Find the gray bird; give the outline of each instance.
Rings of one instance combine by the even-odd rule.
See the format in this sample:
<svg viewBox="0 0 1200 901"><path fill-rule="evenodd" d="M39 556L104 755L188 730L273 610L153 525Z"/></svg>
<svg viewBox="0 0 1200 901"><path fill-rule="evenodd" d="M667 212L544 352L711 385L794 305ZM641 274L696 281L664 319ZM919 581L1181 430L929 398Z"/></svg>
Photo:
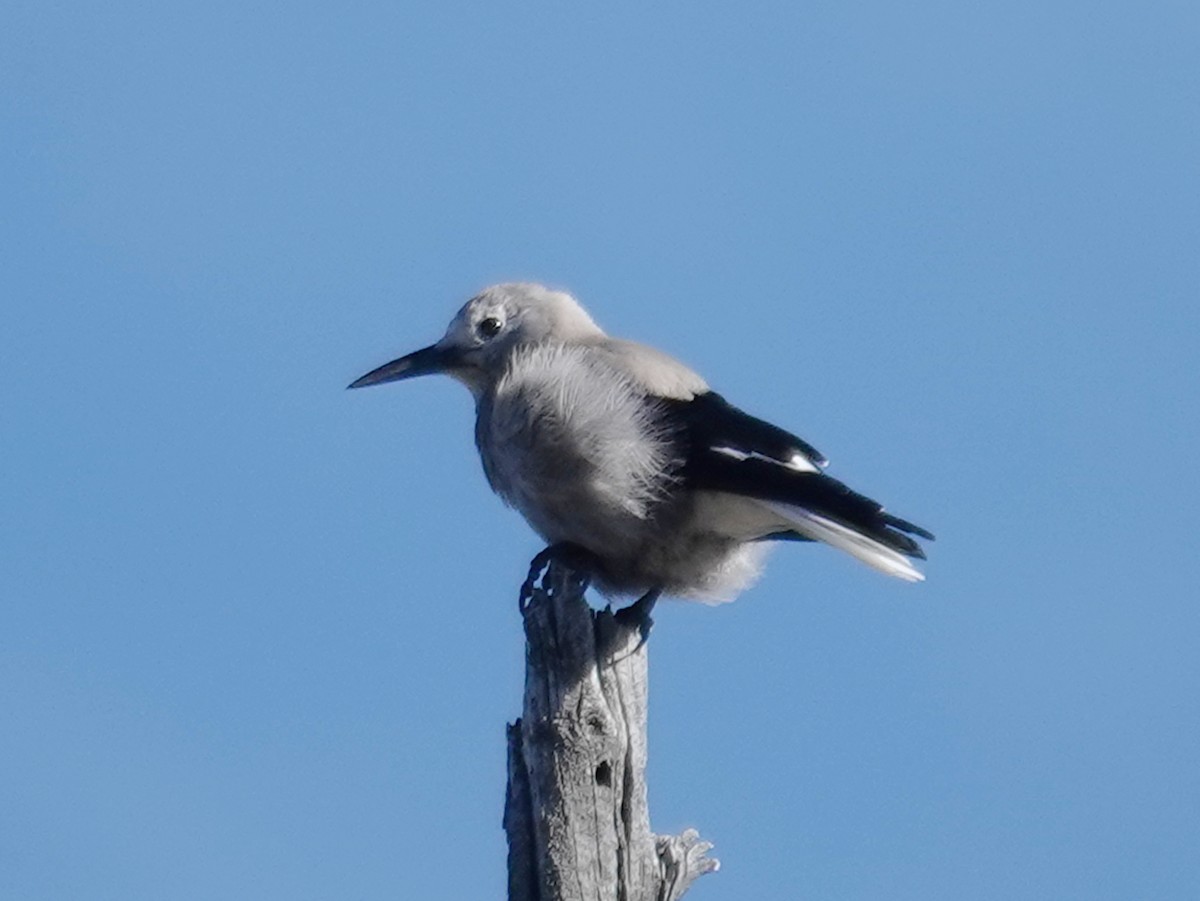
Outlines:
<svg viewBox="0 0 1200 901"><path fill-rule="evenodd" d="M827 459L802 439L730 405L690 368L655 348L607 336L572 296L537 284L513 283L489 287L463 305L439 342L385 364L350 384L356 388L441 372L465 384L474 396L477 413L475 437L488 483L507 504L516 508L550 546L534 560L531 581L549 558L564 557L607 595L639 595L645 613L661 593L713 602L730 600L757 578L768 544L775 540L822 541L883 573L912 582L925 578L909 560L926 556L911 535L932 540L930 532L884 511L881 505L823 473Z"/></svg>

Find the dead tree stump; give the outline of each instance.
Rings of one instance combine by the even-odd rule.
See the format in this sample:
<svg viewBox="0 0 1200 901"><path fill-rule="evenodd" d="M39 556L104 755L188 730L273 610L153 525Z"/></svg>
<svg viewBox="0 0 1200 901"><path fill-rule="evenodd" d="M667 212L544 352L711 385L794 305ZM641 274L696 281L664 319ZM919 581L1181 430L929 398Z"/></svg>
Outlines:
<svg viewBox="0 0 1200 901"><path fill-rule="evenodd" d="M508 727L508 777L504 821L508 844L509 901L676 901L699 875L718 869L718 861L705 855L712 846L691 829L678 836L655 836L650 830L646 788L647 648L637 629L620 623L610 610L593 612L583 599L584 587L568 569L553 563L525 609L526 674L522 717Z"/></svg>

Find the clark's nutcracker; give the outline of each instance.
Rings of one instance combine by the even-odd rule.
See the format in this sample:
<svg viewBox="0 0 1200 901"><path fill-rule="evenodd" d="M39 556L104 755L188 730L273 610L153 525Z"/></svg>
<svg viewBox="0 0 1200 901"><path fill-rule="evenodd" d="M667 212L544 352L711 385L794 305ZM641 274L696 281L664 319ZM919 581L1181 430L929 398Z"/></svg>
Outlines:
<svg viewBox="0 0 1200 901"><path fill-rule="evenodd" d="M930 532L884 511L881 505L823 473L827 459L802 439L730 405L692 370L655 348L607 336L572 296L535 284L515 283L492 286L465 303L438 342L381 366L349 385L355 388L441 372L456 378L472 391L477 409L475 436L486 476L495 493L518 510L550 546L536 558L531 579L550 557L564 555L607 595L641 595L646 613L660 592L712 602L730 600L756 578L769 540L823 541L885 574L915 582L924 578L908 559L926 556L910 535L932 540Z"/></svg>

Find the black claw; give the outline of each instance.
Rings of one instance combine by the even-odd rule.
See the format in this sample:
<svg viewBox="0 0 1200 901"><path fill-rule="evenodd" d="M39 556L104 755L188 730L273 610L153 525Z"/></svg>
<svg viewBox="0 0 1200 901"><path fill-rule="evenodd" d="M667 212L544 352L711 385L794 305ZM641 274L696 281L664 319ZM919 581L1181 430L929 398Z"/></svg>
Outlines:
<svg viewBox="0 0 1200 901"><path fill-rule="evenodd" d="M521 588L519 598L519 609L524 613L536 589L539 578L551 563L558 563L570 571L580 583L582 589L586 590L596 567L596 558L588 550L569 542L561 542L549 546L537 554L531 561L528 574Z"/></svg>
<svg viewBox="0 0 1200 901"><path fill-rule="evenodd" d="M637 628L639 635L639 641L634 651L640 650L647 641L653 624L651 613L658 599L662 593L661 589L656 588L649 591L632 604L618 611L614 616L617 622L628 628Z"/></svg>
<svg viewBox="0 0 1200 901"><path fill-rule="evenodd" d="M554 545L544 549L532 558L527 576L522 585L519 596L519 611L524 612L527 608L528 604L531 599L539 578L553 557Z"/></svg>

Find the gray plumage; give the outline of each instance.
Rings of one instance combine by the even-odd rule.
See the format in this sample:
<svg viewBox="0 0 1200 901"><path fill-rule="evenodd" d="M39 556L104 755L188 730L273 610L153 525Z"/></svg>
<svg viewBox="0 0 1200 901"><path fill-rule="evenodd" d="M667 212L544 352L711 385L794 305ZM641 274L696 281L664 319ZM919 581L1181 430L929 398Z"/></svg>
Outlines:
<svg viewBox="0 0 1200 901"><path fill-rule="evenodd" d="M665 593L713 602L731 599L756 578L771 539L819 540L841 549L881 572L914 582L924 578L908 559L925 556L910 534L933 539L927 531L884 512L881 506L824 474L825 458L801 439L730 406L692 370L657 349L607 336L571 296L536 284L515 283L490 287L466 303L438 343L380 367L350 385L360 387L435 372L450 374L470 388L478 407L475 437L489 485L551 545L569 544L588 552L596 584L608 594Z"/></svg>

